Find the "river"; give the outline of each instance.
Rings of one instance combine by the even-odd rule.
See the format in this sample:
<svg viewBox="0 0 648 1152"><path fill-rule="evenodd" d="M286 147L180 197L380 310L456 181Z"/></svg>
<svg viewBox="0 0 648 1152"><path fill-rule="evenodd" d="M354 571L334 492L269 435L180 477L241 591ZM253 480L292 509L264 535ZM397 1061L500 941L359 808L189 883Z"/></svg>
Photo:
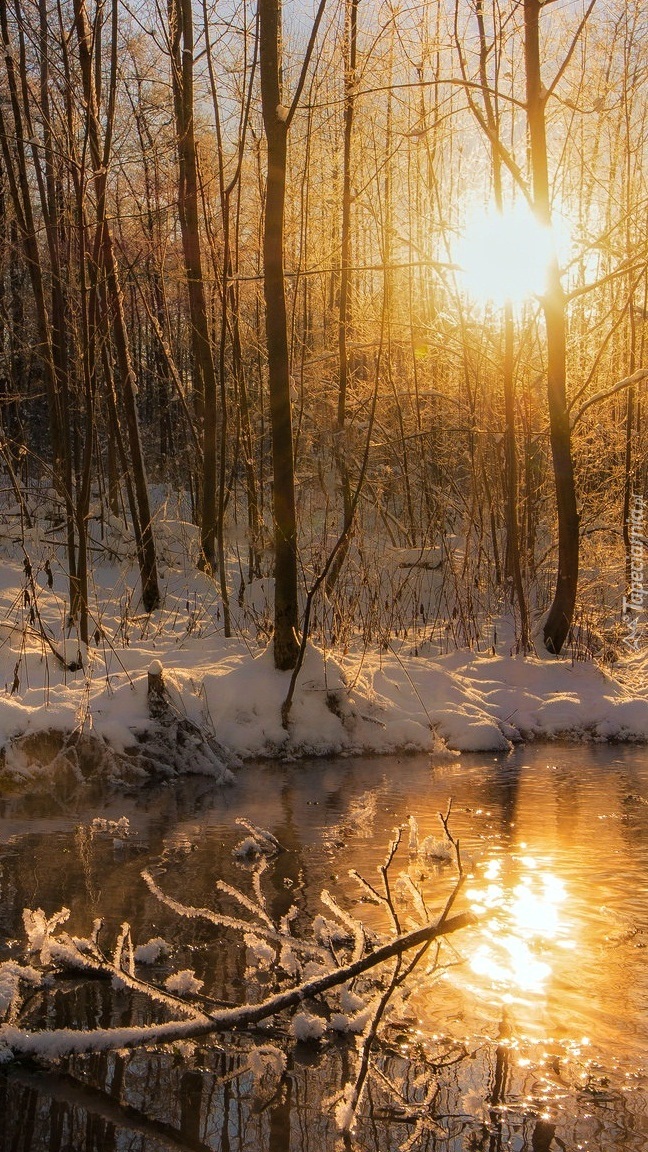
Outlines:
<svg viewBox="0 0 648 1152"><path fill-rule="evenodd" d="M423 756L247 766L226 789L199 777L125 794L68 776L37 792L0 797L0 959L25 957L22 908L70 909L69 931L87 936L95 917L103 917L102 939L109 949L123 920L128 920L136 944L162 937L171 948L173 970L192 969L214 1001L231 1004L272 991L272 973L249 971L249 957L230 932L179 917L157 902L140 877L150 867L163 891L186 903L242 912L216 885L221 880L248 892L252 873L235 848L248 834L238 817L270 831L283 847L262 879L274 920L296 907L296 928L327 911L319 897L324 888L371 931L385 931L384 913L348 873L355 868L374 887L396 826L405 831L390 873L395 891L416 883L430 915L438 914L454 883L453 864L409 850L414 816L420 848L426 838L442 839L439 817L452 799L450 822L467 876L453 911L472 910L477 922L420 962L405 996L391 1001L352 1134L342 1143L336 1124L343 1087L355 1073L356 1038L328 1034L318 1043L293 1043L281 1018L255 1031L153 1051L74 1058L67 1066L44 1072L23 1063L0 1076L0 1152L155 1152L173 1148L237 1152L328 1152L332 1149L548 1152L645 1150L648 1145L648 763L645 748L629 746L530 745L507 756L475 755L436 760ZM92 1027L150 1020L150 1007L142 996L112 990L107 982L66 979L33 999L25 1025ZM169 970L161 963L145 971L162 980ZM283 1077L273 1065L283 1051L287 1064Z"/></svg>

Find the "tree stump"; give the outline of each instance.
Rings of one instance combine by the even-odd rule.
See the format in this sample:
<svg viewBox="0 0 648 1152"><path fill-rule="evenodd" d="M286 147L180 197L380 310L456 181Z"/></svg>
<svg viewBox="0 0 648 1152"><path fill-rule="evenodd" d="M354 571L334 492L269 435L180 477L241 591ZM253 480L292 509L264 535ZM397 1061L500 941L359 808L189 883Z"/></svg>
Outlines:
<svg viewBox="0 0 648 1152"><path fill-rule="evenodd" d="M149 713L152 719L161 720L168 711L168 707L165 694L165 690L163 674L163 667L160 661L156 659L151 662L148 671L148 701Z"/></svg>

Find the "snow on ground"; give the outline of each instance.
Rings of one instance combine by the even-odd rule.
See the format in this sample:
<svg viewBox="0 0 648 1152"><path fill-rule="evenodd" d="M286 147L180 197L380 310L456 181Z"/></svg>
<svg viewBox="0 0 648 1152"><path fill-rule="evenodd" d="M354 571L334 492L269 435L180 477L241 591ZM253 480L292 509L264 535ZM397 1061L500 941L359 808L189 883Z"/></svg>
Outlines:
<svg viewBox="0 0 648 1152"><path fill-rule="evenodd" d="M62 569L53 565L53 588L43 567L34 563L37 617L27 591L21 548L2 565L0 583L0 745L5 748L4 776L28 777L33 767L12 740L38 733L77 732L95 736L120 755L157 727L149 712L147 672L155 660L161 663L167 696L176 718L184 719L192 731L215 739L224 763L269 756L294 757L411 751L502 751L516 741L549 739L648 740L648 655L633 662L634 695L593 662L573 662L570 658L512 656L505 651L488 654L463 650L440 656L400 641L388 651L347 651L343 658L309 647L294 699L288 731L282 727L281 710L291 676L274 670L271 647L258 643L259 619L267 617L271 581L259 581L256 614L239 615L241 630L231 639L224 638L221 606L216 585L187 563L162 565L163 604L150 618L138 611L137 573L123 564L96 566L92 591L96 608L91 627L94 637L88 649L81 650L74 636L66 635L66 584ZM210 771L209 761L183 736L179 769ZM69 664L83 666L67 670L55 652Z"/></svg>

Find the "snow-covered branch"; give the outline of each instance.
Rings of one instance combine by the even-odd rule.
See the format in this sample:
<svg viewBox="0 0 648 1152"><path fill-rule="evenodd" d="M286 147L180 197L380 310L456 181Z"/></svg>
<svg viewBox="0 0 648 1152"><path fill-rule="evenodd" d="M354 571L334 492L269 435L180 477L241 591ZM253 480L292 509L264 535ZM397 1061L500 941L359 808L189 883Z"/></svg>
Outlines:
<svg viewBox="0 0 648 1152"><path fill-rule="evenodd" d="M145 1026L85 1030L62 1029L31 1032L12 1025L4 1025L0 1031L0 1040L13 1054L53 1060L64 1055L112 1050L147 1044L157 1044L198 1037L217 1032L248 1028L344 984L411 950L418 949L476 923L472 913L463 913L401 935L355 961L303 982L290 990L278 993L257 1004L224 1009L199 1017Z"/></svg>
<svg viewBox="0 0 648 1152"><path fill-rule="evenodd" d="M291 1030L298 1039L322 1035L328 1024L337 1031L343 1019L350 1031L362 1032L361 1060L353 1098L357 1103L365 1079L369 1050L391 997L434 942L459 931L475 921L471 912L450 916L449 911L464 878L460 875L439 916L406 932L400 930L394 892L403 892L419 917L425 905L416 882L392 888L387 877L402 840L398 829L380 871L384 892L380 902L387 910L394 934L382 942L369 932L328 893L323 893L323 902L336 921L317 916L311 926L312 938L300 939L292 935L294 917L290 911L277 925L270 918L260 886L269 853L277 854L277 844L250 827L264 862L255 868L252 883L255 900L228 883L218 887L247 914L247 919L227 916L207 908L194 908L166 895L148 871L142 874L152 894L182 917L199 918L219 929L233 930L262 965L273 969L286 986L258 1002L222 1008L199 994L202 984L188 969L167 978L164 989L135 975L135 964L144 953L133 946L129 924L122 924L110 959L99 945L101 921L96 920L89 938L79 939L60 929L69 916L67 908L49 918L40 910L24 912L30 951L39 954L40 969L13 964L0 966L0 987L6 986L4 1026L0 1030L0 1059L28 1056L46 1062L72 1055L193 1039L215 1033L250 1028L287 1011L301 1008ZM71 971L110 978L114 983L146 995L154 1006L174 1018L149 1025L86 1030L66 1028L34 1031L20 1025L20 987L25 984L32 994L35 983L53 971ZM352 990L355 981L393 961L388 979L378 981L378 998L372 1009ZM334 989L341 989L341 1013L326 1007L324 1016L312 1016L303 1009ZM355 1015L345 1016L346 1007Z"/></svg>
<svg viewBox="0 0 648 1152"><path fill-rule="evenodd" d="M572 428L578 423L588 409L593 406L604 401L614 395L631 387L635 384L640 383L648 378L648 369L639 369L629 376L622 379L612 386L597 393L587 399L573 415L571 420Z"/></svg>

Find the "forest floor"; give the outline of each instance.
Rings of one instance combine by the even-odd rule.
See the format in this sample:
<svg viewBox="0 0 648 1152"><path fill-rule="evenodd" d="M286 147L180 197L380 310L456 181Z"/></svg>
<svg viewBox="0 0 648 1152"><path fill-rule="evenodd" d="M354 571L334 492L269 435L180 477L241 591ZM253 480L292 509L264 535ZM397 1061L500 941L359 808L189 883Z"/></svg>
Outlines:
<svg viewBox="0 0 648 1152"><path fill-rule="evenodd" d="M506 751L517 741L544 740L644 741L648 739L648 651L620 659L612 674L592 660L516 655L511 620L497 620L497 645L480 652L464 649L445 653L401 638L382 645L346 644L344 654L310 645L298 682L286 730L280 715L291 675L274 670L271 645L259 624L271 601L271 579L257 581L258 612L232 604L236 625L233 638L224 638L221 602L216 584L190 564L182 524L166 524L161 563L162 607L150 616L139 611L137 571L116 540L111 563L101 554L93 566L91 644L83 649L66 627L67 581L48 540L34 532L29 540L4 537L0 589L0 744L5 749L0 774L5 787L17 787L49 770L60 754L81 741L90 764L97 764L97 750L106 770L131 780L157 772L199 771L222 776L247 759L390 753L396 751ZM162 676L165 697L151 706L148 675L152 665Z"/></svg>

